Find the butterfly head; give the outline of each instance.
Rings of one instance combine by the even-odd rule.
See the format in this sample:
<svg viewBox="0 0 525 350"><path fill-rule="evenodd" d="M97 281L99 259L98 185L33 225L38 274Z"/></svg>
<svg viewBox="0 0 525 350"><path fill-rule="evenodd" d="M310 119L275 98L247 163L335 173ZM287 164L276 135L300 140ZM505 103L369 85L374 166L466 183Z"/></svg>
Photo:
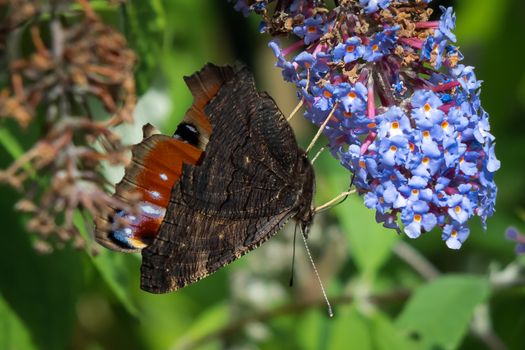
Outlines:
<svg viewBox="0 0 525 350"><path fill-rule="evenodd" d="M313 168L305 153L304 155L303 153L301 161L298 162L298 174L300 174L299 182L302 186L302 188L299 192L298 203L298 212L296 216L296 221L300 224L303 235L307 236L310 227L313 221L314 216L313 197L315 189L315 180Z"/></svg>

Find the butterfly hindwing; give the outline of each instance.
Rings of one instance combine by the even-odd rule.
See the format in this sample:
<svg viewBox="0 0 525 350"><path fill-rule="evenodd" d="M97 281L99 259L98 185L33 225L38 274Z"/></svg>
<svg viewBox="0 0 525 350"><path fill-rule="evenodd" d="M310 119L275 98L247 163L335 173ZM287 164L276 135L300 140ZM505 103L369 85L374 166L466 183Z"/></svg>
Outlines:
<svg viewBox="0 0 525 350"><path fill-rule="evenodd" d="M255 248L271 237L293 214L289 211L272 216L256 219L226 220L208 216L194 211L187 206L178 204L169 207L178 211L174 217L168 212L162 229L170 231L166 238L162 231L154 243L142 251L143 258L141 270L141 288L149 292L158 293L164 293L176 290L205 277L251 250Z"/></svg>

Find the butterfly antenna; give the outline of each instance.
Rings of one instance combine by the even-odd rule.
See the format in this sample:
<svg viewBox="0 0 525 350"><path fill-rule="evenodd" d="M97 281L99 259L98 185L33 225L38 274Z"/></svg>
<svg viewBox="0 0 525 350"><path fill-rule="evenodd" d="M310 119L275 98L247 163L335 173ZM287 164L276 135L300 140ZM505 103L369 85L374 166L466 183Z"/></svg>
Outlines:
<svg viewBox="0 0 525 350"><path fill-rule="evenodd" d="M297 228L298 224L296 224L294 231L293 242L292 261L291 268L291 272L290 276L289 285L291 287L293 286L294 278L294 268L295 262L296 244Z"/></svg>
<svg viewBox="0 0 525 350"><path fill-rule="evenodd" d="M301 234L306 250L308 256L316 276L318 281L324 298L327 305L329 317L333 317L334 316L332 307L327 296L326 292L315 264L311 254L304 234Z"/></svg>
<svg viewBox="0 0 525 350"><path fill-rule="evenodd" d="M291 120L304 103L304 96L299 102L290 115L287 119L288 122L292 121ZM307 82L306 84L305 91L308 91L310 79L310 69L307 69Z"/></svg>
<svg viewBox="0 0 525 350"><path fill-rule="evenodd" d="M324 146L320 148L316 154L312 159L310 163L313 165L314 163L320 155L325 149L326 147Z"/></svg>
<svg viewBox="0 0 525 350"><path fill-rule="evenodd" d="M356 192L355 190L350 190L352 191L346 191L341 193L334 198L327 202L315 208L314 211L316 214L320 212L324 211L330 208L343 202L348 196L348 195L352 194Z"/></svg>
<svg viewBox="0 0 525 350"><path fill-rule="evenodd" d="M297 112L302 106L305 100L301 99L289 116L287 119L288 122L292 119Z"/></svg>
<svg viewBox="0 0 525 350"><path fill-rule="evenodd" d="M327 117L319 128L319 129L307 148L305 152L307 155L309 152L316 142L321 135L329 121L335 112L338 106L338 103L335 103L332 109L328 115Z"/></svg>

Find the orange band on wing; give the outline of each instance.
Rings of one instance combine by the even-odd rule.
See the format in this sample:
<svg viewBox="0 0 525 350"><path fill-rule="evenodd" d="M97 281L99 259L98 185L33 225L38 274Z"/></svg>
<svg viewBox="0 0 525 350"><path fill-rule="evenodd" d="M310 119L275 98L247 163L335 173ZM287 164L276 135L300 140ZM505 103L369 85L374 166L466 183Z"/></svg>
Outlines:
<svg viewBox="0 0 525 350"><path fill-rule="evenodd" d="M97 231L97 239L100 243L113 249L132 251L141 249L150 244L156 236L163 219L170 200L172 187L180 180L184 163L196 165L202 155L202 150L189 144L165 135L152 135L133 147L132 152L132 163L126 170L124 178L116 187L116 196L126 200L126 196L132 193L138 193L141 199L138 205L138 212L131 214L118 209L114 217L109 219L109 229L104 232Z"/></svg>

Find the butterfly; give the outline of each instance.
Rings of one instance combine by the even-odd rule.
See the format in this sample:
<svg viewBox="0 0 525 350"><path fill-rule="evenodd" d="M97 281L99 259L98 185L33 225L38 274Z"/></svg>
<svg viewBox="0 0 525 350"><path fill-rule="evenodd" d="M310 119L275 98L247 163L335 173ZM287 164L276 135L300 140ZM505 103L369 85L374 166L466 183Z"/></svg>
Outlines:
<svg viewBox="0 0 525 350"><path fill-rule="evenodd" d="M126 169L124 177L116 187L115 197L125 200L127 193L138 193L140 197L137 214L113 207L114 215L96 218L95 238L100 244L110 249L127 252L142 252L141 289L154 293L164 293L176 290L201 279L259 246L277 233L289 219L295 219L305 231L311 225L313 218L314 171L304 151L300 149L290 126L272 98L267 93L257 91L252 74L242 65L220 67L209 63L185 80L195 100L172 136L151 133L151 126L145 126L145 139L132 148L132 162ZM127 224L118 224L123 218Z"/></svg>

